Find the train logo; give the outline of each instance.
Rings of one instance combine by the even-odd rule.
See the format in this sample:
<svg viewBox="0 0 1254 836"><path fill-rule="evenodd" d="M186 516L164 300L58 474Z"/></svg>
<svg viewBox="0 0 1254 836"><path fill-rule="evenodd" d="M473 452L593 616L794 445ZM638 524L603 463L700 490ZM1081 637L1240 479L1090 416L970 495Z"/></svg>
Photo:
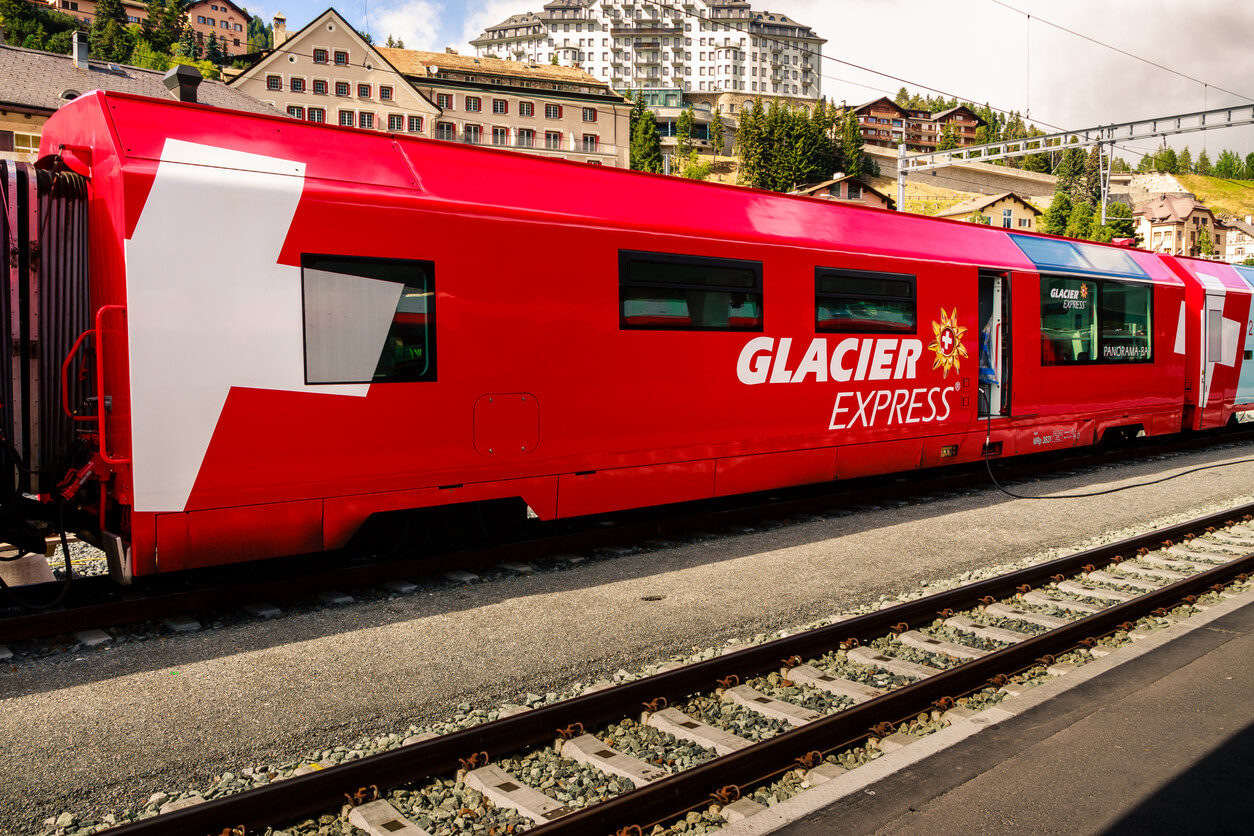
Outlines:
<svg viewBox="0 0 1254 836"><path fill-rule="evenodd" d="M941 368L946 379L951 368L956 374L960 368L960 358L969 356L962 342L968 329L957 324L957 311L956 306L952 313L947 315L942 306L940 322L932 321L934 339L928 347L936 353L932 369Z"/></svg>

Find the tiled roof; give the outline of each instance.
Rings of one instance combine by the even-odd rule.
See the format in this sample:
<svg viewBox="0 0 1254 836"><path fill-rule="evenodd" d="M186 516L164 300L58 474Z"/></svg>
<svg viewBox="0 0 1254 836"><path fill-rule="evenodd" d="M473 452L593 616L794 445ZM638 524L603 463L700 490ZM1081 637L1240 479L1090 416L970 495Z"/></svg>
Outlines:
<svg viewBox="0 0 1254 836"><path fill-rule="evenodd" d="M580 69L541 63L533 64L490 58L384 47L377 50L402 74L426 76L430 65L443 69L474 74L488 74L505 75L603 88L607 86L605 82Z"/></svg>
<svg viewBox="0 0 1254 836"><path fill-rule="evenodd" d="M71 56L11 46L0 46L0 106L9 105L52 112L68 101L64 94L70 91L80 95L97 89L163 98L171 97L162 80L165 72L113 64L92 60L86 68L76 68ZM197 89L198 103L225 108L269 115L282 115L279 111L240 91L228 87L220 82L204 80Z"/></svg>
<svg viewBox="0 0 1254 836"><path fill-rule="evenodd" d="M1137 208L1134 212L1134 216L1144 216L1153 223L1184 223L1196 209L1203 209L1207 208L1191 197L1163 195Z"/></svg>
<svg viewBox="0 0 1254 836"><path fill-rule="evenodd" d="M953 206L943 212L938 213L937 217L949 217L961 215L969 215L974 212L978 212L1004 199L1009 198L1015 200L1031 210L1038 215L1042 213L1033 206L1010 191L990 196L980 196L969 199Z"/></svg>

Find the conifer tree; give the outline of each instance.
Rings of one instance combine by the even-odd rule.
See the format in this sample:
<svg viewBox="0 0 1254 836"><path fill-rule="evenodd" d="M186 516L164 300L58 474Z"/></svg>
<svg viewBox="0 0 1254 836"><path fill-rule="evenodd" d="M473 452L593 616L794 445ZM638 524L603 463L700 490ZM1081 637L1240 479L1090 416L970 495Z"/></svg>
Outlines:
<svg viewBox="0 0 1254 836"><path fill-rule="evenodd" d="M943 128L936 149L938 151L952 150L958 147L958 142L952 124L947 122Z"/></svg>
<svg viewBox="0 0 1254 836"><path fill-rule="evenodd" d="M1209 176L1212 174L1212 164L1206 151L1202 150L1198 155L1195 166L1195 171L1198 175Z"/></svg>
<svg viewBox="0 0 1254 836"><path fill-rule="evenodd" d="M872 173L868 164L869 160L864 150L864 143L856 113L851 108L845 114L841 140L840 155L844 173L854 177L860 177Z"/></svg>
<svg viewBox="0 0 1254 836"><path fill-rule="evenodd" d="M1254 180L1254 151L1246 155L1244 163L1243 179L1248 180Z"/></svg>
<svg viewBox="0 0 1254 836"><path fill-rule="evenodd" d="M653 113L645 108L643 115L637 118L632 132L630 150L630 167L635 170L658 173L662 171L661 141ZM642 96L637 100L643 102Z"/></svg>
<svg viewBox="0 0 1254 836"><path fill-rule="evenodd" d="M1055 235L1063 235L1066 230L1073 208L1069 192L1058 186L1056 190L1053 200L1041 219L1041 231Z"/></svg>
<svg viewBox="0 0 1254 836"><path fill-rule="evenodd" d="M721 106L716 105L712 114L709 130L709 139L716 159L723 149L724 137L724 128L722 117Z"/></svg>
<svg viewBox="0 0 1254 836"><path fill-rule="evenodd" d="M120 0L100 0L96 8L95 16L89 34L89 49L92 56L105 61L121 62L126 60L133 49L133 38L127 27L127 14Z"/></svg>
<svg viewBox="0 0 1254 836"><path fill-rule="evenodd" d="M1085 202L1092 208L1100 207L1102 180L1102 169L1103 161L1101 145L1096 143L1091 149L1085 161L1083 176L1077 185L1076 200Z"/></svg>
<svg viewBox="0 0 1254 836"><path fill-rule="evenodd" d="M215 32L211 32L206 44L205 59L216 65L220 65L223 63L224 53L222 46Z"/></svg>
<svg viewBox="0 0 1254 836"><path fill-rule="evenodd" d="M690 106L680 111L676 126L676 155L682 159L686 159L695 149L693 136L695 125L694 115Z"/></svg>
<svg viewBox="0 0 1254 836"><path fill-rule="evenodd" d="M1088 239L1092 231L1094 214L1093 209L1087 202L1076 202L1073 206L1072 210L1063 233L1066 237L1077 239Z"/></svg>
<svg viewBox="0 0 1254 836"><path fill-rule="evenodd" d="M1181 174L1188 174L1193 172L1194 168L1194 164L1191 153L1187 145L1177 156L1177 172Z"/></svg>

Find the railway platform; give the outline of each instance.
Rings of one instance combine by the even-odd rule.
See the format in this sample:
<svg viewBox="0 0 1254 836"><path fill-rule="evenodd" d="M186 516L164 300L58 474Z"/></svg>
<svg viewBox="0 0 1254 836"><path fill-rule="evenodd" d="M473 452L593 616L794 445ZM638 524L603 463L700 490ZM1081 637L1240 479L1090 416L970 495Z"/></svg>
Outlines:
<svg viewBox="0 0 1254 836"><path fill-rule="evenodd" d="M1154 636L1011 700L979 729L948 728L929 744L915 744L842 777L845 781L866 769L877 769L854 786L821 786L725 830L727 836L772 833L782 836L818 836L828 834L930 834L1115 834L1250 833L1250 809L1245 790L1254 771L1254 595L1247 592L1202 615L1200 624L1174 636Z"/></svg>

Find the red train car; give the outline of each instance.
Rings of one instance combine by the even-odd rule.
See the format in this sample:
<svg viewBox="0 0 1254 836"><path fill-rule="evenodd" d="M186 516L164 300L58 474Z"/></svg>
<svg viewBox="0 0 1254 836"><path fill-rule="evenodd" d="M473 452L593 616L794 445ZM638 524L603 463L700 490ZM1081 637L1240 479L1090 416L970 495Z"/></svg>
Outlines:
<svg viewBox="0 0 1254 836"><path fill-rule="evenodd" d="M515 499L546 520L1096 443L1108 434L1159 434L1223 424L1234 411L1245 333L1225 326L1249 315L1250 288L1230 268L1127 249L397 136L328 127L124 95L93 93L66 105L45 127L41 148L48 203L77 188L90 237L77 279L30 278L31 294L70 297L50 352L60 374L9 372L7 385L63 412L16 440L20 452L41 444L38 491L73 496L78 525L105 545L118 578L344 546L373 514ZM1220 359L1198 355L1218 327ZM51 449L76 453L58 470ZM73 429L86 430L86 446L72 446Z"/></svg>

